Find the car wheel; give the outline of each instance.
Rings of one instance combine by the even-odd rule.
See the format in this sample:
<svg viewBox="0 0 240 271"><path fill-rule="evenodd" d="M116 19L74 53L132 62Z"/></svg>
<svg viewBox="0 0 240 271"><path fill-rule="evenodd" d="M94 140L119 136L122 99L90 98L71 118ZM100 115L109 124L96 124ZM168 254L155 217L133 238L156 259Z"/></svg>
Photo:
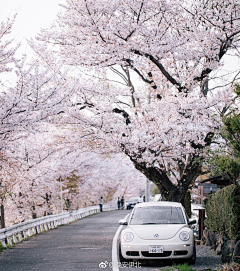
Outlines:
<svg viewBox="0 0 240 271"><path fill-rule="evenodd" d="M192 255L188 260L188 264L190 265L194 265L196 261L196 246L194 241L193 254Z"/></svg>
<svg viewBox="0 0 240 271"><path fill-rule="evenodd" d="M121 250L121 243L119 243L119 260L121 263L124 262L129 262L129 260L124 258L122 255Z"/></svg>

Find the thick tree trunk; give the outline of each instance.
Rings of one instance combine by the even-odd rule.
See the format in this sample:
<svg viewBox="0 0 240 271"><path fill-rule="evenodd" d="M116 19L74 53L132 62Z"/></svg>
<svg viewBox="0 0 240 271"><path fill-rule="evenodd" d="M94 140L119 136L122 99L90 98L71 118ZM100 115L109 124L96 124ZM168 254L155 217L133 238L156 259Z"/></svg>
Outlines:
<svg viewBox="0 0 240 271"><path fill-rule="evenodd" d="M194 159L191 156L184 168L184 173L180 179L177 184L173 184L169 178L166 172L158 168L152 167L148 167L143 163L139 163L130 157L131 161L134 163L135 167L139 170L150 180L157 185L159 189L164 201L180 202L184 206L189 217L191 217L191 196L189 191L188 191L191 186L195 181L197 177L201 174L201 164L197 163L193 163Z"/></svg>
<svg viewBox="0 0 240 271"><path fill-rule="evenodd" d="M184 206L187 213L190 218L191 216L191 195L190 191L187 191L184 197L181 202L182 205Z"/></svg>

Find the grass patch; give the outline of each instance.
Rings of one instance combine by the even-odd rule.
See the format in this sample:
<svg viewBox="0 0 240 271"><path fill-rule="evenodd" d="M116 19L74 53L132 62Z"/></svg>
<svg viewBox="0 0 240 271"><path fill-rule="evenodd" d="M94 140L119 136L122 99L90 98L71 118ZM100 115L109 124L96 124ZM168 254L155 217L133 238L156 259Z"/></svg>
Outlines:
<svg viewBox="0 0 240 271"><path fill-rule="evenodd" d="M177 270L182 271L195 271L197 270L192 267L187 265L189 264L185 263L183 264L176 265L169 267L167 267L159 269L159 270L164 271L173 271Z"/></svg>
<svg viewBox="0 0 240 271"><path fill-rule="evenodd" d="M0 252L1 252L7 249L7 247L3 247L2 243L0 243Z"/></svg>
<svg viewBox="0 0 240 271"><path fill-rule="evenodd" d="M83 218L96 215L101 213L102 212L97 212L99 213L94 213L86 216L84 217ZM109 212L107 211L103 211L102 213L105 212ZM82 219L81 217L80 219Z"/></svg>

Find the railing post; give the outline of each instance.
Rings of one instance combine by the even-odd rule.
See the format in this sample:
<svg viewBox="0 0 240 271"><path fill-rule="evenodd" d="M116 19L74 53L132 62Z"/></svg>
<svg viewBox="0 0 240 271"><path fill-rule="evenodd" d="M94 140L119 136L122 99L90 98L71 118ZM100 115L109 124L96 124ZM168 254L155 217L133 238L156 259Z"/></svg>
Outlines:
<svg viewBox="0 0 240 271"><path fill-rule="evenodd" d="M24 238L26 239L28 237L26 231L24 229L23 234Z"/></svg>
<svg viewBox="0 0 240 271"><path fill-rule="evenodd" d="M37 228L37 232L39 235L41 231L39 225L37 225L36 230Z"/></svg>
<svg viewBox="0 0 240 271"><path fill-rule="evenodd" d="M9 246L12 246L12 242L11 237L8 237L7 240L7 242Z"/></svg>
<svg viewBox="0 0 240 271"><path fill-rule="evenodd" d="M19 232L18 235L19 242L23 241L22 240L22 234L23 233Z"/></svg>
<svg viewBox="0 0 240 271"><path fill-rule="evenodd" d="M41 231L43 232L44 231L43 224L41 224L40 227Z"/></svg>
<svg viewBox="0 0 240 271"><path fill-rule="evenodd" d="M42 225L44 226L44 230L47 231L48 231L47 224L45 223Z"/></svg>
<svg viewBox="0 0 240 271"><path fill-rule="evenodd" d="M13 234L13 241L15 244L19 242L18 241L15 234L14 236Z"/></svg>
<svg viewBox="0 0 240 271"><path fill-rule="evenodd" d="M31 237L32 235L31 229L28 229L27 232L28 236Z"/></svg>
<svg viewBox="0 0 240 271"><path fill-rule="evenodd" d="M31 228L34 235L36 234L36 229L37 228L33 227Z"/></svg>
<svg viewBox="0 0 240 271"><path fill-rule="evenodd" d="M6 248L7 247L5 241L6 240L2 240L0 241L3 247Z"/></svg>

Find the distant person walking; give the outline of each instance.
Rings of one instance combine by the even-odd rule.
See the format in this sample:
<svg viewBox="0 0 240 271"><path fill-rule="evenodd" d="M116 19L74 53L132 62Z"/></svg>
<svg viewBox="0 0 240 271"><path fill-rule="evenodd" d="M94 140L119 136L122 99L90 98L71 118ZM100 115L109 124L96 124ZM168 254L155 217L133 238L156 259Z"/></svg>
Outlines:
<svg viewBox="0 0 240 271"><path fill-rule="evenodd" d="M121 208L123 211L124 207L124 197L122 195L121 202Z"/></svg>
<svg viewBox="0 0 240 271"><path fill-rule="evenodd" d="M99 202L100 210L100 212L104 211L102 210L103 202L103 197L101 195L101 198L99 200L100 204Z"/></svg>
<svg viewBox="0 0 240 271"><path fill-rule="evenodd" d="M118 209L119 211L121 206L121 201L119 196L117 201Z"/></svg>

